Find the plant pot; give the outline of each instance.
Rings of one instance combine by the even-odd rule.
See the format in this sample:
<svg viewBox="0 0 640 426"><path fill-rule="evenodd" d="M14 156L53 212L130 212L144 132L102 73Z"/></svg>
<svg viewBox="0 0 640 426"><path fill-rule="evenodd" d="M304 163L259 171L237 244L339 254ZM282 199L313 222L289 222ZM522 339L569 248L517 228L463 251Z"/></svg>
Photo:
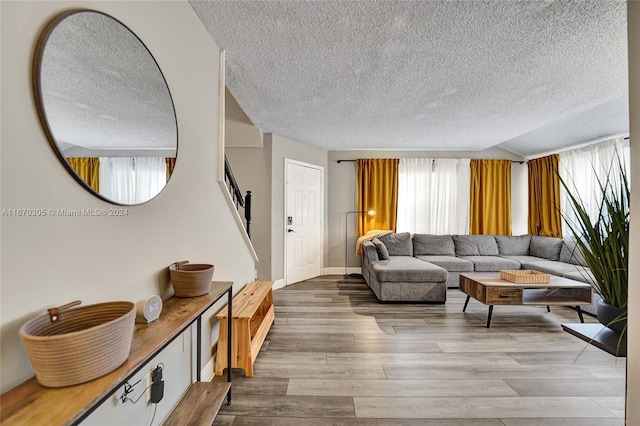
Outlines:
<svg viewBox="0 0 640 426"><path fill-rule="evenodd" d="M597 320L606 327L612 330L618 334L622 334L623 331L627 323L627 310L605 303L603 300L599 300L597 307Z"/></svg>

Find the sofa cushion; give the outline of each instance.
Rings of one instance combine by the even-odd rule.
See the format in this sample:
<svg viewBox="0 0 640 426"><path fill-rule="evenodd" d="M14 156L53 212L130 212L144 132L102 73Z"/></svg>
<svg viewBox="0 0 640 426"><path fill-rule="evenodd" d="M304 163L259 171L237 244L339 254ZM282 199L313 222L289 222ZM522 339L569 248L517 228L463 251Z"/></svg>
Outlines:
<svg viewBox="0 0 640 426"><path fill-rule="evenodd" d="M491 235L452 235L455 247L455 252L457 256L498 256L499 252L495 238Z"/></svg>
<svg viewBox="0 0 640 426"><path fill-rule="evenodd" d="M521 269L526 270L537 270L536 268L536 264L540 262L544 262L548 260L545 259L531 256L531 260L527 260L523 259L520 260L521 268Z"/></svg>
<svg viewBox="0 0 640 426"><path fill-rule="evenodd" d="M451 235L416 234L413 234L413 256L426 255L455 256L455 246Z"/></svg>
<svg viewBox="0 0 640 426"><path fill-rule="evenodd" d="M385 245L378 238L374 238L372 241L376 249L378 255L378 259L381 260L385 260L389 259L389 253Z"/></svg>
<svg viewBox="0 0 640 426"><path fill-rule="evenodd" d="M444 269L431 263L425 262L411 256L390 256L389 260L380 260L376 262L372 262L372 270L378 281L383 282L446 282L447 278L447 271Z"/></svg>
<svg viewBox="0 0 640 426"><path fill-rule="evenodd" d="M460 258L452 256L425 255L423 256L416 256L416 258L426 262L432 263L445 269L449 272L469 272L474 271L474 267L473 263L467 260Z"/></svg>
<svg viewBox="0 0 640 426"><path fill-rule="evenodd" d="M530 264L525 263L524 268L548 274L554 275L562 277L564 274L578 271L578 265L571 264L558 261L541 260L539 261L530 263Z"/></svg>
<svg viewBox="0 0 640 426"><path fill-rule="evenodd" d="M544 260L546 260L541 258L533 256L525 255L520 256L520 255L504 255L499 256L504 258L516 261L520 263L522 269L524 269L524 266L522 266L526 263L530 263Z"/></svg>
<svg viewBox="0 0 640 426"><path fill-rule="evenodd" d="M578 270L576 271L565 273L562 277L591 284L593 285L595 280L589 268L584 267L577 265ZM595 303L595 296L594 301Z"/></svg>
<svg viewBox="0 0 640 426"><path fill-rule="evenodd" d="M529 255L555 261L559 260L559 257L562 246L562 239L558 238L542 236L532 236L530 246Z"/></svg>
<svg viewBox="0 0 640 426"><path fill-rule="evenodd" d="M474 265L474 270L478 272L497 272L501 270L507 270L520 269L520 263L516 261L502 257L496 256L461 256L461 258L471 261Z"/></svg>
<svg viewBox="0 0 640 426"><path fill-rule="evenodd" d="M577 246L576 241L572 240L563 240L561 249L559 259L562 262L574 264L576 265L587 266L587 265L581 251Z"/></svg>
<svg viewBox="0 0 640 426"><path fill-rule="evenodd" d="M363 261L367 261L370 262L379 260L378 253L376 248L372 241L365 241L362 245L362 250L363 256L365 260Z"/></svg>
<svg viewBox="0 0 640 426"><path fill-rule="evenodd" d="M531 235L509 236L496 235L495 238L499 251L500 255L516 256L527 255L529 254L529 250L531 238Z"/></svg>
<svg viewBox="0 0 640 426"><path fill-rule="evenodd" d="M413 248L411 235L408 231L404 233L391 233L378 237L378 238L386 247L390 256L413 256Z"/></svg>

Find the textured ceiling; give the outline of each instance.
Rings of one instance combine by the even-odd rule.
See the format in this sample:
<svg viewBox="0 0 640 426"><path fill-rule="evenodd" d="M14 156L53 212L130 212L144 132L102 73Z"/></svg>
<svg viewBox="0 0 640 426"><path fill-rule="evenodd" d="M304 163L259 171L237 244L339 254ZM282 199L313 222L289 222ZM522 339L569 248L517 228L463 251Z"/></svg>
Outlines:
<svg viewBox="0 0 640 426"><path fill-rule="evenodd" d="M622 1L533 1L191 1L215 41L226 50L227 86L254 124L264 132L271 132L328 149L401 149L480 150L496 145L525 156L628 131L627 83L626 4Z"/></svg>
<svg viewBox="0 0 640 426"><path fill-rule="evenodd" d="M177 140L176 123L172 101L164 79L155 61L146 48L135 35L115 20L103 14L92 12L79 12L64 18L53 30L47 40L42 57L40 69L41 93L48 123L61 150L71 152L79 156L77 147L95 150L119 151L119 156L133 150L160 152L167 156L175 155Z"/></svg>

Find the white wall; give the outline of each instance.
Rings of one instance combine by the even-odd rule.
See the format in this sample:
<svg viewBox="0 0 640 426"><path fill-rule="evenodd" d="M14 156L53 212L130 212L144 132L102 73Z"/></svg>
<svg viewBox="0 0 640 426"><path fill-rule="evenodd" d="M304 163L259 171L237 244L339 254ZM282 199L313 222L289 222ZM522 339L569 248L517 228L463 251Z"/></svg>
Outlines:
<svg viewBox="0 0 640 426"><path fill-rule="evenodd" d="M640 3L632 1L627 2L628 16L629 90L631 161L631 185L632 189L630 210L631 214L630 242L629 279L630 283L628 309L628 330L627 375L626 425L640 425L640 372L640 342L638 338L640 327L640 228L640 184L640 157L640 82L639 76L640 72Z"/></svg>
<svg viewBox="0 0 640 426"><path fill-rule="evenodd" d="M257 269L257 278L265 280L271 280L272 257L271 246L271 145L269 136L269 141L259 148L238 148L225 146L225 153L241 191L252 191L252 206L251 241L258 256Z"/></svg>
<svg viewBox="0 0 640 426"><path fill-rule="evenodd" d="M354 160L360 158L467 158L510 159L516 161L521 161L525 159L498 148L492 148L484 151L414 151L372 150L354 151L346 150L328 152L328 183L329 201L327 222L329 226L328 233L328 258L325 262L331 272L340 272L344 270L345 258L345 212L357 210L357 164L353 162L345 162L338 164L336 160ZM524 207L515 205L522 202L520 195L512 199L512 207L513 231L514 235L527 232L526 194ZM347 253L349 268L360 267L360 260L355 254L355 244L357 237L357 224L355 215L350 215L348 224ZM514 164L512 168L512 194L527 184L527 176L526 165Z"/></svg>
<svg viewBox="0 0 640 426"><path fill-rule="evenodd" d="M285 195L284 186L285 169L284 164L284 159L291 159L323 167L325 171L325 180L327 175L327 151L313 146L278 135L271 134L272 166L271 182L272 186L272 224L271 228L272 244L272 279L279 280L284 278L285 258L285 224L284 199ZM325 181L324 190L324 203L325 209L323 213L325 226L323 247L325 247L324 259L325 265L327 257L326 249L327 245L327 198L328 190L327 185Z"/></svg>
<svg viewBox="0 0 640 426"><path fill-rule="evenodd" d="M155 57L169 85L177 113L179 150L175 171L165 190L155 199L143 205L129 207L127 217L1 217L1 236L1 391L5 392L34 374L18 337L18 329L27 320L53 306L80 298L85 304L113 300L137 300L152 293L166 296L171 292L167 268L170 263L185 259L216 264L214 279L234 282L235 292L253 278L254 262L217 183L218 91L218 49L187 1L161 2L15 2L1 1L1 83L2 87L1 134L1 209L32 208L107 209L113 206L95 197L78 185L61 164L50 147L39 123L32 96L31 77L32 56L39 33L47 22L60 12L75 7L101 10L119 19L138 35ZM219 308L219 303L207 313L203 325L203 359L205 363L211 357L211 347L216 338L217 323L213 316ZM179 360L167 359L169 369Z"/></svg>
<svg viewBox="0 0 640 426"><path fill-rule="evenodd" d="M191 382L191 357L189 352L191 332L185 332L182 336L170 343L162 352L151 359L146 367L144 367L131 378L128 382L131 386L140 380L128 397L134 400L140 398L136 404L129 402L122 403L118 398L121 394L122 387L105 401L82 422L82 426L150 425L152 417L154 420L153 425L159 425L165 419ZM164 364L163 379L165 383L163 400L158 403L155 415L153 410L145 403L147 395L141 396L146 386L148 372L160 364ZM191 328L195 334L195 325Z"/></svg>
<svg viewBox="0 0 640 426"><path fill-rule="evenodd" d="M229 90L225 88L225 148L234 147L238 148L243 147L262 147L262 133L257 127L256 128L237 102Z"/></svg>
<svg viewBox="0 0 640 426"><path fill-rule="evenodd" d="M284 177L285 173L284 162L286 158L320 166L325 169L325 180L327 167L327 151L305 143L267 132L263 137L263 148L240 148L226 147L225 151L236 178L242 190L252 190L256 201L253 205L252 242L256 250L259 260L257 265L259 278L276 281L284 279L285 257ZM323 245L325 249L324 258L325 266L327 259L327 222L325 218L325 233ZM327 215L327 185L325 181L324 207Z"/></svg>

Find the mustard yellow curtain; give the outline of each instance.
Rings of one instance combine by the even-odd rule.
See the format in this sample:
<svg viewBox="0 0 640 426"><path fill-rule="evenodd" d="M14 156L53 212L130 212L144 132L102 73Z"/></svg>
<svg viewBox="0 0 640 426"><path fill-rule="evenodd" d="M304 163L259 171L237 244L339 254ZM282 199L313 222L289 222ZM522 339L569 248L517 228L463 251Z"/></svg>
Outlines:
<svg viewBox="0 0 640 426"><path fill-rule="evenodd" d="M359 236L364 235L367 231L375 229L396 231L396 224L398 185L398 171L399 159L358 159L358 210L362 212L358 219L358 228ZM373 216L369 216L366 212L372 209L377 213Z"/></svg>
<svg viewBox="0 0 640 426"><path fill-rule="evenodd" d="M165 158L167 167L166 176L167 182L173 172L175 165L176 158Z"/></svg>
<svg viewBox="0 0 640 426"><path fill-rule="evenodd" d="M84 180L89 186L93 188L95 192L99 192L99 164L100 166L99 158L67 158L67 160L76 172L78 176Z"/></svg>
<svg viewBox="0 0 640 426"><path fill-rule="evenodd" d="M559 159L558 153L552 155L528 161L528 230L529 234L556 237L562 237L562 224L560 208L560 184L558 175Z"/></svg>
<svg viewBox="0 0 640 426"><path fill-rule="evenodd" d="M470 234L484 234L511 235L512 230L511 217L511 160L471 160L470 164L471 172L470 217Z"/></svg>

